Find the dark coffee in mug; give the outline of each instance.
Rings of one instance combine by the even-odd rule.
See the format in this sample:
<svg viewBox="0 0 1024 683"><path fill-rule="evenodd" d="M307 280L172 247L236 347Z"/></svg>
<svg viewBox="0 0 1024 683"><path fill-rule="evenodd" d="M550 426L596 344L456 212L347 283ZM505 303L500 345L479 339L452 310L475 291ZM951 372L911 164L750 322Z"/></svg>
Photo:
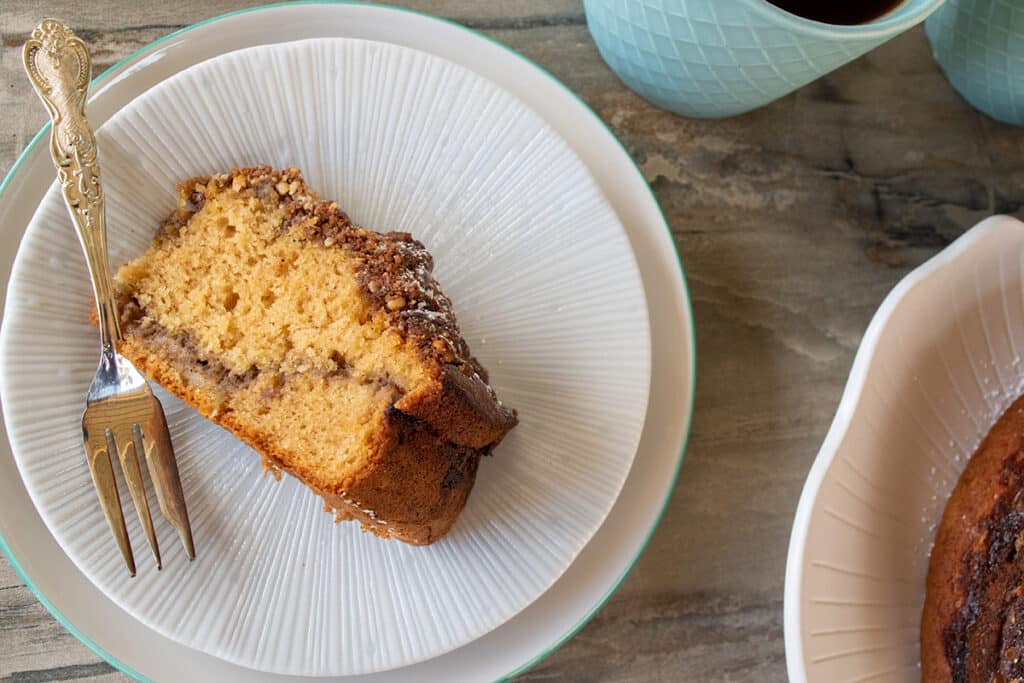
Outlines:
<svg viewBox="0 0 1024 683"><path fill-rule="evenodd" d="M900 4L903 0L768 0L769 3L798 16L824 23L838 25L853 25L867 23L880 17Z"/></svg>

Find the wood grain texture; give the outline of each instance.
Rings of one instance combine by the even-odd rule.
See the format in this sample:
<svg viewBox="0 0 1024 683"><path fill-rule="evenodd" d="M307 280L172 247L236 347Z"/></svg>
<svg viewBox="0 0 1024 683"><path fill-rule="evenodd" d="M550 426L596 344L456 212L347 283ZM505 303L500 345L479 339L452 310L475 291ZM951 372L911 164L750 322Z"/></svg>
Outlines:
<svg viewBox="0 0 1024 683"><path fill-rule="evenodd" d="M920 28L764 109L726 121L692 121L653 108L623 86L601 60L587 31L579 0L415 0L401 4L459 21L489 34L544 66L581 96L608 123L640 165L664 209L686 265L697 327L698 377L696 413L685 465L664 519L639 564L609 604L572 640L521 678L525 681L785 681L781 593L789 531L801 485L835 410L860 337L882 297L904 274L991 213L1024 214L1024 134L972 111L946 83L932 59ZM89 43L100 69L173 29L250 4L231 0L52 2L45 7L26 0L4 0L0 8L0 121L0 173L5 173L46 117L20 70L20 45L44 12L70 23ZM121 678L64 630L41 607L4 559L0 559L0 680L117 680Z"/></svg>

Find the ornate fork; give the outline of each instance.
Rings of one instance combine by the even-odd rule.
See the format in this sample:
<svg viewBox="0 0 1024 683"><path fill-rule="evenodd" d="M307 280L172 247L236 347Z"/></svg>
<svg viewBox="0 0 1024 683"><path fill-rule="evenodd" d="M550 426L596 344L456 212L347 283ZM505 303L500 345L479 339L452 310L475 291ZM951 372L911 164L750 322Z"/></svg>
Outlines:
<svg viewBox="0 0 1024 683"><path fill-rule="evenodd" d="M147 535L158 570L162 565L137 454L144 455L161 511L178 532L190 560L195 558L193 539L175 457L162 407L142 376L116 349L122 337L107 255L105 219L96 141L85 115L85 101L91 74L91 63L84 43L60 22L48 18L40 23L24 46L23 63L34 88L49 112L52 122L50 147L63 195L84 252L96 300L101 342L100 365L90 386L82 422L84 443L89 467L103 510L131 575L137 573L112 466L112 455L117 455L141 524Z"/></svg>

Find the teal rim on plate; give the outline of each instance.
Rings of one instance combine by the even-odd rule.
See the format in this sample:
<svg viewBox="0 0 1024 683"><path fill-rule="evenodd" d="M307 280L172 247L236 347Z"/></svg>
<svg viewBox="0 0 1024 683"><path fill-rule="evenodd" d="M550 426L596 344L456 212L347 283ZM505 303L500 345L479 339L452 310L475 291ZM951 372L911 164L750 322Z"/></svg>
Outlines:
<svg viewBox="0 0 1024 683"><path fill-rule="evenodd" d="M675 252L675 260L679 268L686 307L685 311L693 352L690 359L689 413L684 416L685 422L682 444L668 492L638 551L614 584L576 624L545 651L504 676L502 680L508 680L525 672L546 658L580 631L611 598L634 568L650 542L664 515L675 488L688 443L692 424L696 378L696 341L693 336L694 324L693 311L685 271L679 250L660 205L649 185L645 183ZM641 171L625 147L597 114L575 93L540 65L487 35L453 21L411 9L355 0L303 0L298 2L279 2L234 11L203 20L168 34L127 55L92 80L92 88L138 57L170 40L203 26L235 16L279 7L302 5L349 5L368 6L411 14L443 23L480 38L508 52L540 72L572 97L602 126L630 160L636 172L642 176ZM40 602L61 625L93 652L118 670L138 681L149 680L116 658L93 641L68 620L34 583L23 568L0 532L0 548L20 577ZM22 164L48 132L51 126L46 122L17 158L0 185L1 199Z"/></svg>

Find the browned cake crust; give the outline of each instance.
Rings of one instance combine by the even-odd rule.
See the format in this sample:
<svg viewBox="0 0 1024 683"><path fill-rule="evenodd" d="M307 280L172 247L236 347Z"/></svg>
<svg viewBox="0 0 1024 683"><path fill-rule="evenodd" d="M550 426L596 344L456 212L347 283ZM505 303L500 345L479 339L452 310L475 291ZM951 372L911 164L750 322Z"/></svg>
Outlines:
<svg viewBox="0 0 1024 683"><path fill-rule="evenodd" d="M921 659L922 681L929 683L940 681L1002 683L1024 680L1024 555L1019 555L1024 543L1024 396L1020 398L999 419L968 463L945 508L930 560L921 628Z"/></svg>
<svg viewBox="0 0 1024 683"><path fill-rule="evenodd" d="M413 342L432 379L425 390L397 395L385 412L362 467L342 481L329 481L295 454L281 452L271 440L229 410L222 410L223 392L252 381L255 377L234 375L213 356L197 353L191 339L171 336L148 318L129 292L121 292L124 341L119 350L143 372L216 423L224 427L262 454L268 467L293 474L321 496L338 520L355 519L368 531L414 544L429 544L446 534L461 510L474 483L480 456L488 454L517 422L514 412L502 406L487 382L487 372L471 354L458 328L450 302L431 275L432 259L424 247L405 233L379 234L354 225L334 202L318 200L294 168L279 172L266 167L238 169L229 174L193 179L181 184L179 208L165 223L156 241L172 239L209 197L226 191L272 198L284 208L286 218L282 230L327 249L343 249L358 265L356 273L361 296L406 339ZM343 360L336 372L345 372Z"/></svg>

